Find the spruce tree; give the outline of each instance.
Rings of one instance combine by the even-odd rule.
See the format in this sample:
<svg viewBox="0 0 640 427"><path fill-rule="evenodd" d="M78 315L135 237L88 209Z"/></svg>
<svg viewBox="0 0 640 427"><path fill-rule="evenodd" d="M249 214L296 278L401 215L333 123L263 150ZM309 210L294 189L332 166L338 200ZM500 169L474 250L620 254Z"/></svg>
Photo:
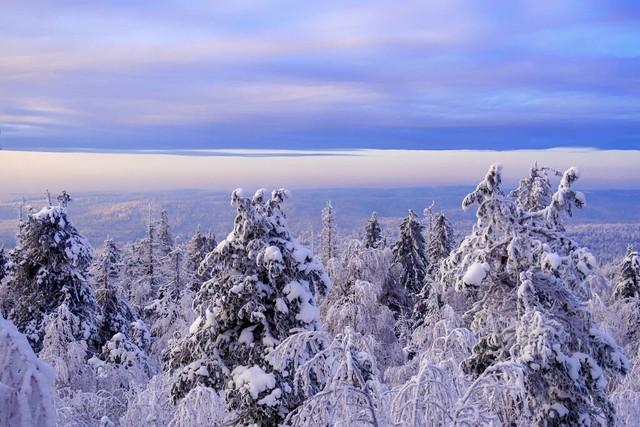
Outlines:
<svg viewBox="0 0 640 427"><path fill-rule="evenodd" d="M144 308L155 299L161 285L160 268L160 260L156 233L156 229L151 216L151 209L149 206L149 212L146 235L144 238L134 243L131 247L129 258L126 262L127 266L127 274L133 278L130 285L129 294L129 300L135 308L139 314L143 314Z"/></svg>
<svg viewBox="0 0 640 427"><path fill-rule="evenodd" d="M181 249L178 247L167 255L168 260L167 265L172 268L166 271L167 276L167 280L161 287L157 298L144 309L145 317L148 321L150 326L150 332L153 339L151 346L151 354L160 362L162 354L167 348L169 342L176 332L181 332L186 326L185 315L182 311L181 303L182 291L184 286L182 268L183 257Z"/></svg>
<svg viewBox="0 0 640 427"><path fill-rule="evenodd" d="M95 320L98 309L93 289L86 283L87 270L92 260L92 249L86 238L80 235L67 216L66 206L71 199L64 191L59 198L60 204L55 206L46 206L36 213L30 213L20 225L15 249L10 252L11 261L7 286L12 299L12 305L9 316L19 330L26 335L35 352L39 352L42 348L45 331L45 319L56 311L64 303L69 311L79 319L79 328L74 331L76 339L88 340L89 350L95 351L99 342Z"/></svg>
<svg viewBox="0 0 640 427"><path fill-rule="evenodd" d="M363 240L366 248L372 248L376 249L384 246L384 241L381 232L381 228L379 224L376 212L373 212L365 227Z"/></svg>
<svg viewBox="0 0 640 427"><path fill-rule="evenodd" d="M157 228L157 250L160 258L166 257L174 248L174 240L171 233L170 228L167 211L163 209L160 214L160 219Z"/></svg>
<svg viewBox="0 0 640 427"><path fill-rule="evenodd" d="M327 201L325 208L322 211L321 251L321 260L326 265L329 261L337 256L337 235L336 226L335 211L332 205L331 201Z"/></svg>
<svg viewBox="0 0 640 427"><path fill-rule="evenodd" d="M185 270L187 277L187 287L195 293L205 280L206 273L203 266L202 271L200 268L207 255L213 251L217 245L214 233L201 234L199 226L188 244L185 262Z"/></svg>
<svg viewBox="0 0 640 427"><path fill-rule="evenodd" d="M412 297L420 291L423 285L428 265L426 255L425 241L423 233L424 227L420 222L413 210L409 210L409 215L401 222L399 240L393 245L392 250L394 257L394 261L402 267L400 282L406 291L408 296Z"/></svg>
<svg viewBox="0 0 640 427"><path fill-rule="evenodd" d="M252 200L243 197L241 191L237 190L232 193L232 204L237 210L233 231L215 249L207 260L212 272L211 278L202 285L194 301L197 318L190 328L188 335L172 346L167 358L169 368L178 372L177 379L172 389L173 399L180 399L199 384L225 391L227 406L239 415L239 422L245 424L276 425L296 402L291 388L279 373L272 371L265 358L268 353L295 331L316 330L319 323L316 299L325 295L330 285L322 266L307 249L299 245L291 236L281 206L287 196L285 190L275 190L270 199L265 199L263 192L258 190Z"/></svg>
<svg viewBox="0 0 640 427"><path fill-rule="evenodd" d="M622 260L619 267L619 272L616 278L614 293L614 297L618 300L631 299L629 298L640 299L640 253L636 251L629 245L625 256Z"/></svg>
<svg viewBox="0 0 640 427"><path fill-rule="evenodd" d="M8 260L6 252L4 248L0 246L0 285L7 274L7 264Z"/></svg>
<svg viewBox="0 0 640 427"><path fill-rule="evenodd" d="M117 288L120 286L121 274L121 268L123 263L122 254L113 241L109 239L104 242L104 248L92 267L92 274L94 282L96 286L96 299L101 313L99 325L100 342L103 344L110 340L115 334L120 333L130 336L130 324L138 319L135 313L130 307L127 301L121 298Z"/></svg>
<svg viewBox="0 0 640 427"><path fill-rule="evenodd" d="M472 231L443 263L441 277L446 302L458 310L465 324L478 337L472 354L461 366L467 374L478 378L486 372L504 369L521 371L523 393L519 398L504 402L501 407L507 411L503 423L553 426L568 425L614 425L615 413L606 393L607 375L625 374L628 363L620 349L611 338L598 329L587 308L592 282L603 279L594 257L565 235L561 217L571 214L572 208L585 206L584 195L571 187L578 177L578 170L572 167L564 173L557 190L544 209L528 211L521 209L512 197L506 197L501 189L501 166L493 165L481 183L463 202L465 209L477 203L477 222Z"/></svg>
<svg viewBox="0 0 640 427"><path fill-rule="evenodd" d="M453 229L447 217L442 213L434 214L430 222L431 225L428 231L428 238L426 248L426 255L429 265L427 273L432 279L435 275L436 271L439 269L441 261L449 255L453 249L455 244L455 238Z"/></svg>
<svg viewBox="0 0 640 427"><path fill-rule="evenodd" d="M550 175L561 176L561 173L553 169L545 167L539 167L536 162L530 169L530 175L522 179L519 183L518 187L510 193L510 196L515 199L516 203L521 209L529 211L539 211L547 207L550 203L553 192Z"/></svg>

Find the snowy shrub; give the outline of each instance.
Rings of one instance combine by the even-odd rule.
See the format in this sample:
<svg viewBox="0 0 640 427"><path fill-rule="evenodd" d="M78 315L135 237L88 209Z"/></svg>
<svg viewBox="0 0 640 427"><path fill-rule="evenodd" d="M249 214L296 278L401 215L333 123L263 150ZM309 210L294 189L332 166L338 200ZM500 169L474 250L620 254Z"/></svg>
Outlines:
<svg viewBox="0 0 640 427"><path fill-rule="evenodd" d="M54 407L54 372L51 367L37 358L26 339L11 322L0 317L0 425L4 426L27 427L50 427L55 425L56 417Z"/></svg>

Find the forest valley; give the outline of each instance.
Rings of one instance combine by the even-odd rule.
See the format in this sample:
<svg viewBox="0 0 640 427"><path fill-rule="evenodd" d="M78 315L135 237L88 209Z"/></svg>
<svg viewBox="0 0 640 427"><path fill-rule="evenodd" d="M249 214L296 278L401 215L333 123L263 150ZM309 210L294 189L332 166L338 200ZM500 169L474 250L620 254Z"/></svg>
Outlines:
<svg viewBox="0 0 640 427"><path fill-rule="evenodd" d="M259 190L250 198L237 189L230 197L236 215L230 234L218 242L213 234L198 230L186 244L175 243L166 211L155 221L150 217L145 238L129 243L107 240L97 255L67 215L70 196L65 192L39 210L29 209L20 215L15 248L0 251L0 426L381 426L593 426L638 425L640 418L640 254L630 247L625 257L604 269L590 252L567 236L564 225L575 209L586 207L585 196L575 188L580 173L574 167L562 172L536 165L511 193L503 190L500 164L494 164L462 204L462 209L476 209L476 223L461 241L456 241L452 225L445 215L428 208L423 216L410 211L401 224L398 241L387 242L374 212L357 240L339 241L331 202L322 211L321 243L317 254L297 241L289 230L283 207L289 192Z"/></svg>

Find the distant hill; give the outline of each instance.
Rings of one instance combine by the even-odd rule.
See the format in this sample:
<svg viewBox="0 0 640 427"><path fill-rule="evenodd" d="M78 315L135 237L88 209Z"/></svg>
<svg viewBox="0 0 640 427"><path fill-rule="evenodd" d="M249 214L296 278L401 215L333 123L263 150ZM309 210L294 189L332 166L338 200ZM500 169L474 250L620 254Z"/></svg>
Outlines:
<svg viewBox="0 0 640 427"><path fill-rule="evenodd" d="M175 234L183 240L188 239L198 224L204 230L213 230L219 239L227 235L232 226L234 211L229 205L229 194L216 192L190 190L184 191L114 194L110 193L73 194L69 212L75 224L97 248L108 236L121 243L143 237L150 204L155 219L162 208L167 210ZM462 198L470 191L471 187L445 187L439 188L301 190L292 192L286 208L292 231L309 236L320 231L320 212L326 200L331 200L336 211L339 231L343 238L356 237L372 211L377 211L384 230L390 239L395 238L397 225L410 208L421 214L431 202L435 202L434 210L445 212L452 220L461 236L469 231L475 219L475 211L463 212L460 206ZM628 243L634 243L640 248L640 190L587 191L587 208L576 212L575 219L568 221L568 228L577 239L587 244L605 260L621 254ZM7 247L14 245L19 199L0 201L0 243ZM44 197L27 198L27 204L39 209L45 202Z"/></svg>

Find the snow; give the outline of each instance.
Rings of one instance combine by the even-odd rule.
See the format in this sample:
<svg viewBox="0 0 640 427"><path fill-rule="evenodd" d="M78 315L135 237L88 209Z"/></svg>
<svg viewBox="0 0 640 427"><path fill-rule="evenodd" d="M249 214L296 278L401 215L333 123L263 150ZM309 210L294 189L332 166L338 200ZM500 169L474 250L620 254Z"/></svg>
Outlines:
<svg viewBox="0 0 640 427"><path fill-rule="evenodd" d="M285 286L283 290L284 294L286 294L289 301L292 301L298 298L305 296L309 293L300 283L296 281L292 281Z"/></svg>
<svg viewBox="0 0 640 427"><path fill-rule="evenodd" d="M266 262L277 262L282 263L283 259L282 254L280 250L277 246L268 246L264 251L264 258Z"/></svg>
<svg viewBox="0 0 640 427"><path fill-rule="evenodd" d="M279 403L279 399L282 395L282 390L279 388L275 388L272 392L257 402L260 405L264 405L272 407L276 406Z"/></svg>
<svg viewBox="0 0 640 427"><path fill-rule="evenodd" d="M463 277L463 282L468 285L476 286L480 286L482 282L488 274L490 268L488 263L480 263L476 262L470 265Z"/></svg>
<svg viewBox="0 0 640 427"><path fill-rule="evenodd" d="M288 313L289 310L287 305L285 301L281 298L277 298L276 301L276 306L275 304L277 311L278 311L285 314Z"/></svg>
<svg viewBox="0 0 640 427"><path fill-rule="evenodd" d="M307 282L290 281L284 288L283 292L287 297L288 301L292 302L297 299L300 305L299 312L296 316L296 319L306 323L311 323L319 319L319 310L314 302L313 296L310 291Z"/></svg>
<svg viewBox="0 0 640 427"><path fill-rule="evenodd" d="M189 329L189 333L191 334L195 334L198 330L202 321L202 317L200 316L198 316L190 326Z"/></svg>
<svg viewBox="0 0 640 427"><path fill-rule="evenodd" d="M233 370L231 374L234 384L237 389L246 389L253 399L258 399L259 394L267 390L275 389L276 381L275 377L271 374L267 373L259 366L253 366L248 368L244 366L238 366Z"/></svg>
<svg viewBox="0 0 640 427"><path fill-rule="evenodd" d="M300 308L300 312L296 315L296 319L306 323L311 323L318 320L320 313L318 307L312 304L307 301L302 303Z"/></svg>
<svg viewBox="0 0 640 427"><path fill-rule="evenodd" d="M248 327L242 330L238 339L238 342L242 344L249 345L253 344L254 340L253 330L254 331L256 327L254 324L254 326Z"/></svg>
<svg viewBox="0 0 640 427"><path fill-rule="evenodd" d="M559 403L554 403L550 408L558 413L558 415L560 418L564 417L569 414L569 410L563 404Z"/></svg>
<svg viewBox="0 0 640 427"><path fill-rule="evenodd" d="M562 263L562 258L556 253L546 253L542 258L542 267L550 269L552 271L558 271L558 269Z"/></svg>

